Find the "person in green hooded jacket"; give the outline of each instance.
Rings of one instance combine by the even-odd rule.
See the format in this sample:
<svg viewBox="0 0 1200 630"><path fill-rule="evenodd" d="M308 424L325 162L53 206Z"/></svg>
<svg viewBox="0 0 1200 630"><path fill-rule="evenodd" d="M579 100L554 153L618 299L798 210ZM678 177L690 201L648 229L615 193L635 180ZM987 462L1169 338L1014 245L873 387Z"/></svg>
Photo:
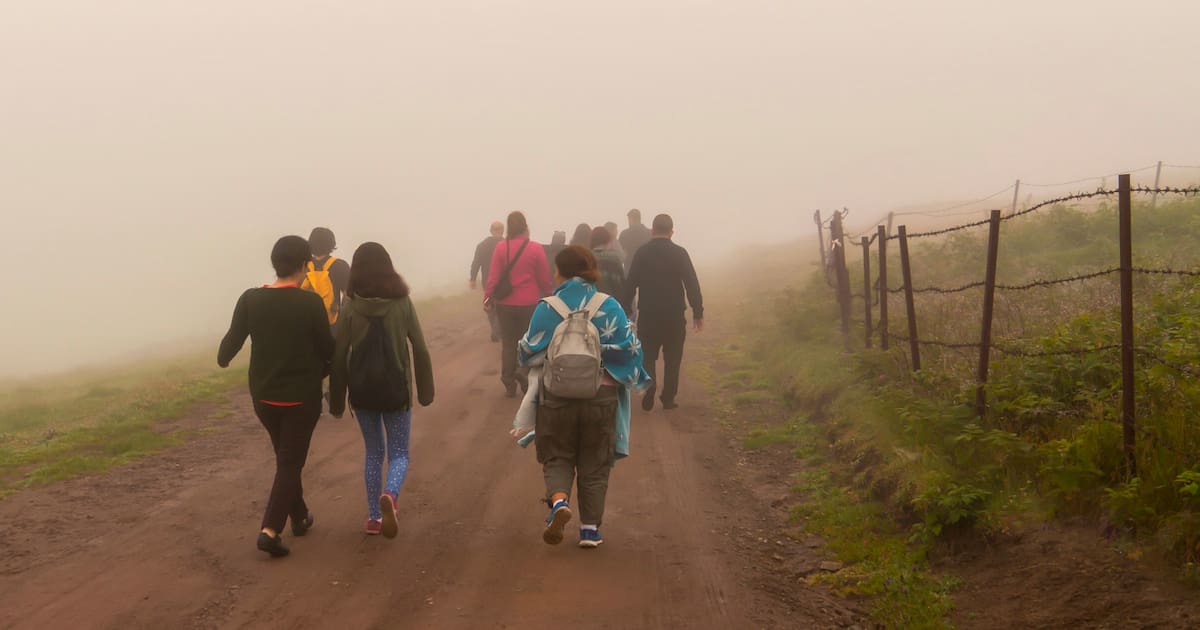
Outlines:
<svg viewBox="0 0 1200 630"><path fill-rule="evenodd" d="M409 441L411 422L412 382L416 383L417 401L424 407L433 403L434 385L431 359L407 285L396 271L387 250L379 243L369 242L360 246L353 255L348 288L350 299L337 328L330 384L330 414L339 419L344 413L348 389L350 402L361 429L366 449L365 468L368 514L365 530L367 534L382 534L389 539L395 537L398 530L398 496L409 466ZM355 391L353 384L360 381L355 378L353 355L356 351L367 352L373 326L386 337L382 346L390 349L398 382L387 383L387 390L399 390L401 403L391 405L367 404L371 406L395 406L400 408L366 408L361 401L385 398L374 392ZM387 459L385 486L382 474L385 452Z"/></svg>

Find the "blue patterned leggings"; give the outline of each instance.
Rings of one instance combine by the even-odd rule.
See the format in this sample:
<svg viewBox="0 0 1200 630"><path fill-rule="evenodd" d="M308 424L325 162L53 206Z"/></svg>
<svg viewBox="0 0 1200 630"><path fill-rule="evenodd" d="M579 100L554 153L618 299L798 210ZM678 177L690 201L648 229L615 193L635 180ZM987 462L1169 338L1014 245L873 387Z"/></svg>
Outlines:
<svg viewBox="0 0 1200 630"><path fill-rule="evenodd" d="M386 435L387 473L386 492L397 497L403 484L409 464L409 442L411 422L411 411L382 412L356 409L356 416L362 432L365 446L365 481L369 518L377 520L383 518L377 501L384 491L381 471L383 467L385 452L385 429Z"/></svg>

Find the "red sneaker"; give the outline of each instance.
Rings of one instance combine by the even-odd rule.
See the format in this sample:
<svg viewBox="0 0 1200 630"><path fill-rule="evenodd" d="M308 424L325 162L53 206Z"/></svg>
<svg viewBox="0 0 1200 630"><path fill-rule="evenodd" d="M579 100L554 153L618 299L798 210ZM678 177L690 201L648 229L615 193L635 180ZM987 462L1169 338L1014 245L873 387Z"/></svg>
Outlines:
<svg viewBox="0 0 1200 630"><path fill-rule="evenodd" d="M398 530L398 516L396 508L396 499L391 494L385 493L379 499L379 504L382 515L382 523L381 530L384 537L390 539L396 537Z"/></svg>
<svg viewBox="0 0 1200 630"><path fill-rule="evenodd" d="M377 535L381 533L382 523L380 520L368 519L365 526L365 533L368 535Z"/></svg>

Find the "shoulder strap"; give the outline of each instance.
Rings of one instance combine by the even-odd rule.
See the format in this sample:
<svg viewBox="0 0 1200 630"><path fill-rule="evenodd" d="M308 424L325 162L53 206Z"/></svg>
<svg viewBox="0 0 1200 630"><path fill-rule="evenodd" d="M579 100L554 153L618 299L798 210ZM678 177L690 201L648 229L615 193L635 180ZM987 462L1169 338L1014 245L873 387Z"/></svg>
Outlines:
<svg viewBox="0 0 1200 630"><path fill-rule="evenodd" d="M523 252L524 252L530 241L527 239L518 250L515 257L509 259L506 269L506 272L511 272ZM511 253L511 240L506 243L506 248L509 253Z"/></svg>
<svg viewBox="0 0 1200 630"><path fill-rule="evenodd" d="M556 295L554 295L542 299L542 301L552 308L564 320L570 317L572 311L562 299Z"/></svg>
<svg viewBox="0 0 1200 630"><path fill-rule="evenodd" d="M597 291L585 306L583 310L587 312L589 320L595 317L596 315L610 296L602 292Z"/></svg>
<svg viewBox="0 0 1200 630"><path fill-rule="evenodd" d="M322 271L328 271L332 265L337 259L333 256L329 256L325 262L323 266Z"/></svg>

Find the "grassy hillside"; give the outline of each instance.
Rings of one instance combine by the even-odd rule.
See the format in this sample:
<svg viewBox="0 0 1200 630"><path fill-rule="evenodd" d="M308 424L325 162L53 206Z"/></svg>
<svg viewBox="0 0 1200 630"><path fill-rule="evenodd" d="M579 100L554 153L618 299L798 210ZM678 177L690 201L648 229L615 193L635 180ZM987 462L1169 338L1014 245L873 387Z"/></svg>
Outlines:
<svg viewBox="0 0 1200 630"><path fill-rule="evenodd" d="M1042 519L1068 515L1093 520L1137 546L1160 551L1190 572L1200 555L1200 383L1194 373L1167 366L1200 366L1200 281L1172 276L1138 276L1136 283L1136 343L1159 358L1140 355L1137 368L1138 476L1126 477L1122 466L1119 356L1113 351L1025 358L994 352L988 412L982 419L973 410L976 351L922 347L923 370L909 371L906 343L893 342L891 351L863 350L861 321L852 332L853 353L844 352L832 291L818 273L799 286L777 294L773 323L757 331L756 348L794 409L817 424L857 488L884 502L910 527L914 543L928 544L953 534L996 535ZM1083 282L998 293L994 332L997 344L1033 352L1091 348L1120 343L1116 274ZM998 282L1011 285L1102 270L1117 265L1116 212L1111 204L1096 209L1053 208L1003 223ZM1195 269L1200 259L1200 199L1160 200L1155 210L1142 203L1135 208L1134 266ZM981 228L941 238L912 240L914 286L953 287L983 279L986 230ZM982 291L975 289L950 295L918 294L917 313L921 339L955 342L978 341ZM889 302L892 332L906 331L903 296L893 295ZM890 285L898 286L899 265L893 240L889 259ZM848 264L861 287L861 262ZM862 302L856 301L854 314L862 319Z"/></svg>

